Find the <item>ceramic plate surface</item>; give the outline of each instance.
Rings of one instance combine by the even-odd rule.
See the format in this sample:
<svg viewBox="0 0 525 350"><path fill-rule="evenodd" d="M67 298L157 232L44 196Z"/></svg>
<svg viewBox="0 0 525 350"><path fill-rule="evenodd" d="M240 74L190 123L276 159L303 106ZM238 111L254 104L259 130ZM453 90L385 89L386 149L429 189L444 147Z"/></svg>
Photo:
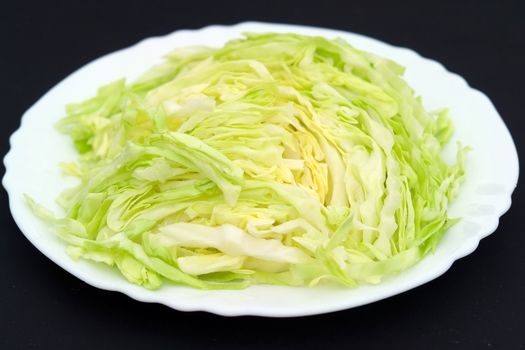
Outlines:
<svg viewBox="0 0 525 350"><path fill-rule="evenodd" d="M6 174L2 182L8 193L12 215L23 233L38 249L57 264L82 280L98 288L122 292L139 301L161 303L178 310L190 311L201 310L224 315L258 315L279 317L309 315L351 308L392 296L425 283L443 274L454 261L474 251L480 240L495 230L500 216L510 208L512 192L516 185L519 171L517 153L510 134L490 100L482 93L468 86L463 78L446 70L440 63L424 58L409 49L396 47L364 36L346 32L301 26L249 22L231 26L211 26L196 30L180 30L166 36L146 39L133 46L99 58L73 73L48 92L24 114L21 126L11 137L11 149L5 158ZM423 100L425 107L430 110L444 106L449 107L456 131L454 138L472 147L466 163L466 179L457 198L450 207L450 216L459 216L465 218L445 234L435 253L430 254L414 267L377 285L365 285L354 289L322 286L314 288L303 288L257 285L238 291L203 291L166 283L158 291L150 291L126 281L117 271L103 265L85 261L74 262L66 253L65 244L52 234L49 228L33 215L26 203L23 194L28 193L40 203L60 213L54 199L63 189L72 185L73 180L60 175L58 162L76 159L76 154L68 138L54 129L53 125L64 113L64 104L90 98L99 86L124 76L131 80L160 60L162 56L175 48L193 45L206 45L216 47L247 32L291 32L308 35L318 35L330 38L341 37L355 47L393 59L407 68L405 78ZM445 150L445 156L453 159L457 144L453 139Z"/></svg>

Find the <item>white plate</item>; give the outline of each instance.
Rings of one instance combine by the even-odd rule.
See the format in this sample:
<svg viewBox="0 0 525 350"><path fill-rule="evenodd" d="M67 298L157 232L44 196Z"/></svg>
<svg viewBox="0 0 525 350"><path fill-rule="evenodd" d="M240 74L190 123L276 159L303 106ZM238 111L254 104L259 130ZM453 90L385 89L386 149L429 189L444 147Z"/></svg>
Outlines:
<svg viewBox="0 0 525 350"><path fill-rule="evenodd" d="M446 70L437 62L423 58L411 50L395 47L367 37L351 33L310 27L249 22L231 26L212 26L197 30L180 30L164 37L150 38L130 47L99 58L70 75L47 93L23 115L21 128L11 136L11 149L5 158L6 173L3 184L9 195L10 206L14 219L26 237L44 254L64 269L95 287L124 293L135 299L146 302L156 302L184 311L202 310L223 315L256 315L280 317L310 315L351 308L385 298L421 285L443 274L454 261L472 252L481 239L496 230L500 216L510 207L512 192L516 185L519 171L517 153L510 134L491 102L484 94L469 87L461 77ZM353 289L334 287L299 288L258 285L239 291L205 291L165 284L160 290L151 291L129 283L116 271L103 265L84 261L75 262L65 253L65 245L51 233L49 229L30 212L22 194L27 193L46 206L59 211L54 199L71 182L59 174L58 162L75 158L75 153L68 138L58 133L52 125L63 115L65 103L83 100L93 95L98 86L124 76L133 79L153 64L157 63L164 54L177 47L196 45L222 46L226 41L238 37L245 31L262 32L292 32L309 35L319 35L329 38L342 37L355 47L391 58L405 66L407 82L423 97L425 107L430 109L448 106L456 128L455 137L473 148L466 163L466 180L450 210L451 215L465 218L445 234L435 253L429 255L414 267L377 285L368 285ZM455 141L444 151L449 157L455 151Z"/></svg>

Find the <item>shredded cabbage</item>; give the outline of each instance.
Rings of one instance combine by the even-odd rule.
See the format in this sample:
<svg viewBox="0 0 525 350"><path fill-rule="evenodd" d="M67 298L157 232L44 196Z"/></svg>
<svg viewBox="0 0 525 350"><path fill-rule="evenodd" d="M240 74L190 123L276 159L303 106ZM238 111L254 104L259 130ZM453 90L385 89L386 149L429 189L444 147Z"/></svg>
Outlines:
<svg viewBox="0 0 525 350"><path fill-rule="evenodd" d="M61 219L28 198L35 213L55 227L58 235L67 243L70 256L116 266L127 280L154 290L165 280L202 289L244 288L254 282L297 286L333 282L350 286L380 282L382 278L410 267L436 246L444 232L458 220L447 217L447 206L457 193L462 178L465 149L459 146L455 165L447 164L440 153L454 130L445 110L429 113L402 77L405 68L392 61L354 48L344 41L290 34L248 33L243 38L231 41L221 48L195 47L177 49L132 84L120 80L101 87L93 99L66 106L67 116L59 121L58 130L70 136L79 154L78 162L61 165L65 173L79 178L79 185L64 192L58 199L67 214Z"/></svg>

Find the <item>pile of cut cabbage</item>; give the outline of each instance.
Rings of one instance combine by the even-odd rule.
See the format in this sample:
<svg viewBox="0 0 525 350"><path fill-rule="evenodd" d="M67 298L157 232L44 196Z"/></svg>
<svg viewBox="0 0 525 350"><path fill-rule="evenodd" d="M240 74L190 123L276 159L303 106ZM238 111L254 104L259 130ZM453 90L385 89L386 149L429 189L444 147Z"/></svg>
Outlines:
<svg viewBox="0 0 525 350"><path fill-rule="evenodd" d="M379 283L383 277L405 270L434 249L445 231L458 220L447 217L447 206L457 193L462 178L465 149L458 145L457 161L449 166L440 153L454 131L445 109L429 113L402 77L405 68L392 61L354 48L343 40L287 34L250 33L219 48L189 47L176 49L132 84L120 79L100 88L94 98L67 106L67 116L59 121L58 130L70 136L79 154L78 161L61 165L65 173L79 178L79 185L62 193L58 200L67 214L59 218L27 197L35 213L51 224L66 243L70 256L115 266L127 280L150 289L158 288L163 281L203 289L240 289L256 283L297 286L335 283L353 287L362 283Z"/></svg>

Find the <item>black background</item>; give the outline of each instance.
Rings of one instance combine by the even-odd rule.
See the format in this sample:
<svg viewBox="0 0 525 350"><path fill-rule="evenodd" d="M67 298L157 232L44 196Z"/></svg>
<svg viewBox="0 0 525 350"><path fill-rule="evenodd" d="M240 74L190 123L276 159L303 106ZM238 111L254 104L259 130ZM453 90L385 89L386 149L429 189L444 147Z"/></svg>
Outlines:
<svg viewBox="0 0 525 350"><path fill-rule="evenodd" d="M149 349L227 348L231 349L272 348L438 349L525 349L525 241L523 229L523 187L518 186L513 196L514 206L502 219L496 233L483 240L475 253L456 262L445 275L423 286L397 296L362 307L330 314L294 319L274 319L251 317L225 318L205 313L182 313L160 305L139 303L121 294L96 289L68 274L37 251L21 234L10 215L5 192L1 192L0 277L0 348L98 349L127 347ZM76 69L101 55L133 44L146 37L165 34L181 28L197 28L210 24L231 24L246 20L298 23L348 30L374 37L393 44L412 48L423 55L440 61L450 70L464 76L470 84L490 96L512 133L519 151L524 141L524 120L525 6L523 1L457 1L428 3L424 1L332 1L324 0L293 2L285 1L162 1L144 0L139 2L51 1L18 1L10 4L3 2L0 11L0 111L1 115L0 142L2 155L8 150L8 136L18 127L21 114L52 86Z"/></svg>

